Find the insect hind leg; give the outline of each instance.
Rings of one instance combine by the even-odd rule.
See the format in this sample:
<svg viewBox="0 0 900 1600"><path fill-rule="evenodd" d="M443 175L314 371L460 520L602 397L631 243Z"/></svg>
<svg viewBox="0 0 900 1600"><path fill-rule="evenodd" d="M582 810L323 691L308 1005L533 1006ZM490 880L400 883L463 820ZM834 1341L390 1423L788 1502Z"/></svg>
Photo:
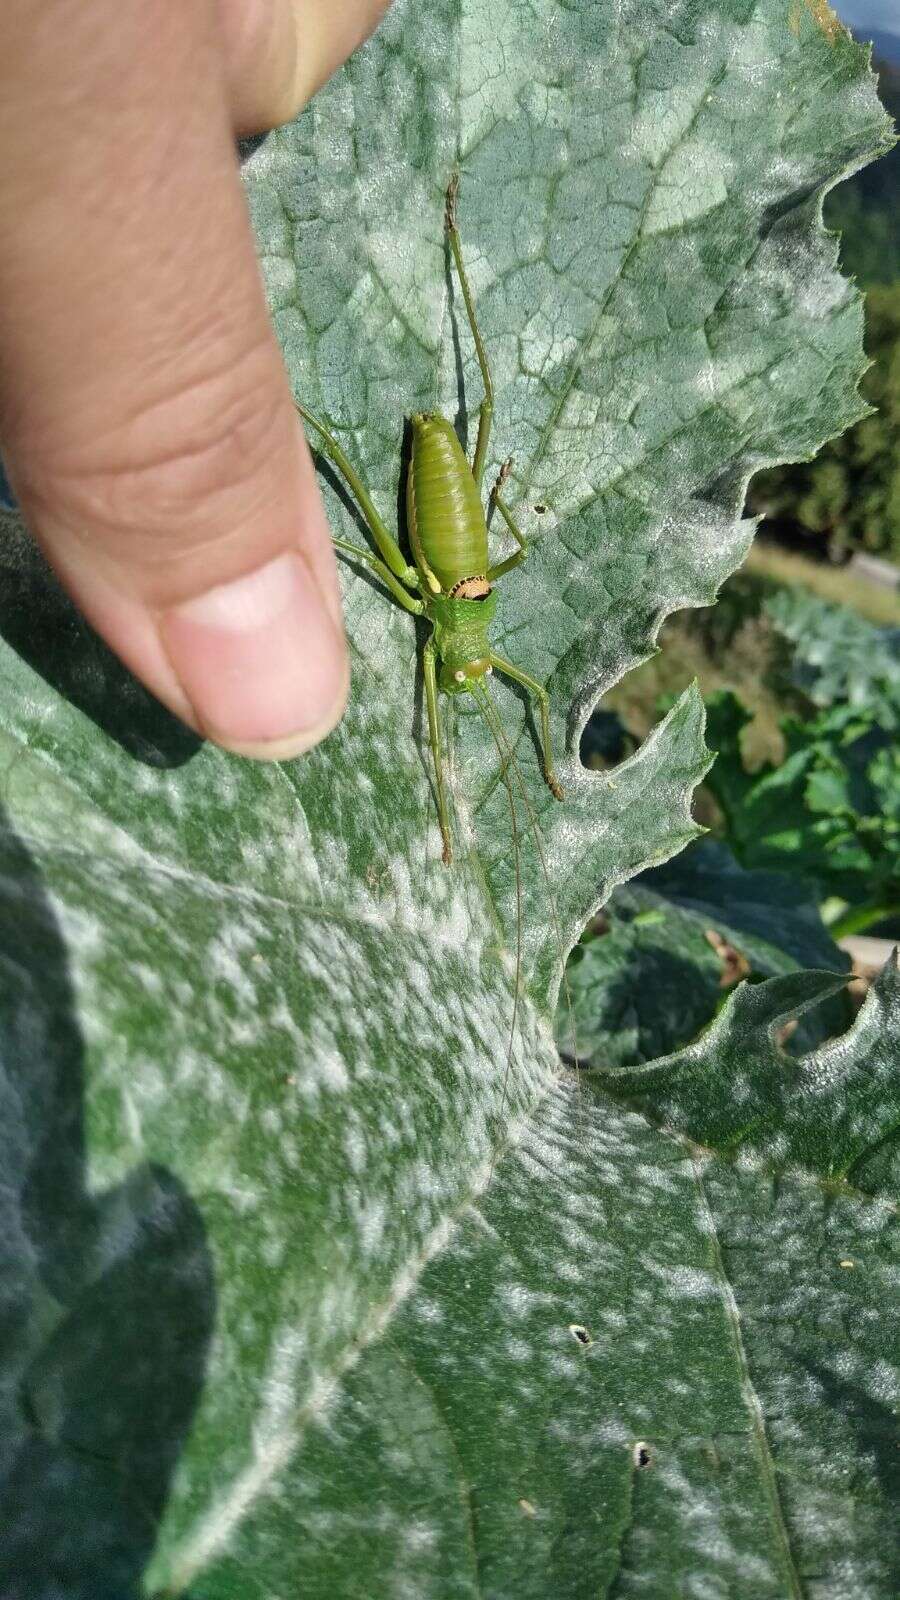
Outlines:
<svg viewBox="0 0 900 1600"><path fill-rule="evenodd" d="M300 415L321 439L320 452L330 460L340 473L356 500L375 543L386 566L397 579L408 588L417 589L418 575L416 569L408 564L397 542L391 534L377 510L368 489L329 428L306 407L295 399L294 404Z"/></svg>
<svg viewBox="0 0 900 1600"><path fill-rule="evenodd" d="M374 571L400 606L412 615L421 615L425 608L422 600L414 596L410 592L391 571L388 566L371 552L348 541L332 535L332 541L336 549L351 556Z"/></svg>

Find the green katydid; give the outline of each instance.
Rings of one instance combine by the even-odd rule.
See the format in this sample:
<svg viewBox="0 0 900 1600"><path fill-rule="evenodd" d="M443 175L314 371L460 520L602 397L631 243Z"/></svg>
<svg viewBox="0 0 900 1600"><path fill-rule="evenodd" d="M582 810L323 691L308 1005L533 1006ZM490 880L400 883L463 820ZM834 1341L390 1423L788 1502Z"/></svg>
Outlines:
<svg viewBox="0 0 900 1600"><path fill-rule="evenodd" d="M492 650L488 633L498 604L493 584L527 557L527 544L501 494L512 463L506 461L489 496L489 506L496 507L519 548L493 565L489 564L487 519L480 495L493 415L493 383L463 260L456 215L458 176L454 176L446 193L446 226L484 384L473 463L470 467L451 423L438 413L412 416L412 450L407 482L407 523L414 564L410 565L377 510L370 493L328 427L299 402L297 409L321 442L318 447L340 473L355 499L380 555L336 537L336 547L374 570L395 601L409 613L426 617L434 628L423 652L424 685L444 864L451 864L451 844L441 748L441 723L438 693L474 693L500 746L503 775L512 755L482 681L494 669L522 685L538 704L544 778L557 800L563 797L553 764L547 691L536 679Z"/></svg>

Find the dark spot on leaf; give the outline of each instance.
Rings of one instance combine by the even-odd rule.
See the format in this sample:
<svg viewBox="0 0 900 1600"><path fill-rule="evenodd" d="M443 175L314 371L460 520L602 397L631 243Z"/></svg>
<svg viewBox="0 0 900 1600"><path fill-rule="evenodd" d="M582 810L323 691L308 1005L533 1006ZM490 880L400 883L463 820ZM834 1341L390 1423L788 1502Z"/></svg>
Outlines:
<svg viewBox="0 0 900 1600"><path fill-rule="evenodd" d="M579 1344L585 1347L591 1347L593 1340L587 1329L583 1325L577 1324L569 1324L569 1331Z"/></svg>
<svg viewBox="0 0 900 1600"><path fill-rule="evenodd" d="M548 509L546 504L542 502L534 504L534 510L537 515L545 515Z"/></svg>
<svg viewBox="0 0 900 1600"><path fill-rule="evenodd" d="M633 1448L633 1458L634 1466L639 1469L645 1469L653 1466L653 1455L649 1445L642 1441L637 1441Z"/></svg>

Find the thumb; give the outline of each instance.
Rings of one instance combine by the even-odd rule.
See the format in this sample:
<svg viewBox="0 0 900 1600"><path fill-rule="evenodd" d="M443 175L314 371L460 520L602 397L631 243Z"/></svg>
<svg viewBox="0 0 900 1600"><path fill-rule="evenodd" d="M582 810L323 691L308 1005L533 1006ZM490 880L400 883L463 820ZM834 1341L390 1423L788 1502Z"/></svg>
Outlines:
<svg viewBox="0 0 900 1600"><path fill-rule="evenodd" d="M332 545L312 467L264 302L232 143L225 72L213 0L147 9L144 0L97 0L89 7L4 0L0 31L0 429L11 478L32 531L77 603L136 675L189 724L232 750L268 758L297 754L333 728L345 704L348 669Z"/></svg>

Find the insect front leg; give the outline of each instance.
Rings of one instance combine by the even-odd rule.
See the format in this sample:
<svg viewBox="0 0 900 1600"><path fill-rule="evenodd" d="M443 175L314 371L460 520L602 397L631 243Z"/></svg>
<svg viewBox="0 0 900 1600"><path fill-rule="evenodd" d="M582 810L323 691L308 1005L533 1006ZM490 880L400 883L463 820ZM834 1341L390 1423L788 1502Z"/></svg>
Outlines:
<svg viewBox="0 0 900 1600"><path fill-rule="evenodd" d="M561 801L565 796L554 769L549 718L549 698L545 689L538 681L505 659L491 652L490 662L495 671L499 672L519 683L532 695L537 702L540 714L542 751L545 780L555 798Z"/></svg>
<svg viewBox="0 0 900 1600"><path fill-rule="evenodd" d="M367 525L386 565L400 582L410 588L418 588L418 575L416 569L408 564L397 542L388 530L375 505L370 493L329 428L303 405L295 400L298 412L323 441L323 452L339 471L356 499Z"/></svg>
<svg viewBox="0 0 900 1600"><path fill-rule="evenodd" d="M441 731L436 668L436 649L433 639L429 639L423 649L423 670L429 730L429 741L435 769L435 784L439 821L443 842L442 860L447 867L451 864L452 854L448 811L444 786L441 747Z"/></svg>
<svg viewBox="0 0 900 1600"><path fill-rule="evenodd" d="M457 204L459 177L458 173L453 176L448 187L446 202L446 216L448 235L463 295L484 385L485 393L479 413L479 423L475 454L472 470L476 484L480 489L492 423L494 400L493 384L487 356L477 323L473 300L463 261L460 237L457 225Z"/></svg>

